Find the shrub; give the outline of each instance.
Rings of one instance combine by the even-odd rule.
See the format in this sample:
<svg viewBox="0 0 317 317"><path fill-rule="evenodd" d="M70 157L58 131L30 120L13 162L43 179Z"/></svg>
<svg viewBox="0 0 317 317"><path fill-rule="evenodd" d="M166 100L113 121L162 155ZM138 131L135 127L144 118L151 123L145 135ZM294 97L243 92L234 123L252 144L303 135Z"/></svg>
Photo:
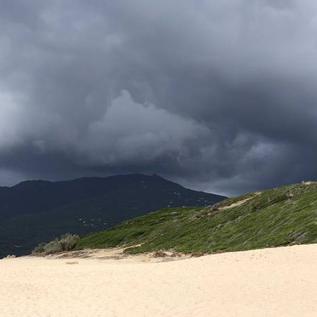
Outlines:
<svg viewBox="0 0 317 317"><path fill-rule="evenodd" d="M65 234L61 236L59 242L61 246L63 251L69 251L74 249L76 245L80 238L78 235L69 234Z"/></svg>
<svg viewBox="0 0 317 317"><path fill-rule="evenodd" d="M38 246L33 249L32 254L39 254L44 253L45 249L46 243L40 243Z"/></svg>
<svg viewBox="0 0 317 317"><path fill-rule="evenodd" d="M70 251L74 249L80 238L78 235L70 234L69 233L61 236L61 237L51 241L47 243L40 243L32 252L33 255L46 255L53 254L65 251Z"/></svg>

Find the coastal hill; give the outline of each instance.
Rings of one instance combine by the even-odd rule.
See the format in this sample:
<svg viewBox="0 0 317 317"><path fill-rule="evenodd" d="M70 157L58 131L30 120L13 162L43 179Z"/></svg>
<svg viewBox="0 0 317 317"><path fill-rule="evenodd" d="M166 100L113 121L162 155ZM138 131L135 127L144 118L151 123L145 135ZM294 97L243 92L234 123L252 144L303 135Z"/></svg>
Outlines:
<svg viewBox="0 0 317 317"><path fill-rule="evenodd" d="M161 208L187 206L204 206L214 204L226 197L187 189L175 183L156 175L149 176L141 174L130 174L99 178L83 178L74 180L54 182L38 180L34 181L26 181L12 187L0 187L0 258L9 254L21 255L29 253L39 242L48 241L63 233L70 232L83 235L93 232L100 231L113 226L125 220L136 217Z"/></svg>

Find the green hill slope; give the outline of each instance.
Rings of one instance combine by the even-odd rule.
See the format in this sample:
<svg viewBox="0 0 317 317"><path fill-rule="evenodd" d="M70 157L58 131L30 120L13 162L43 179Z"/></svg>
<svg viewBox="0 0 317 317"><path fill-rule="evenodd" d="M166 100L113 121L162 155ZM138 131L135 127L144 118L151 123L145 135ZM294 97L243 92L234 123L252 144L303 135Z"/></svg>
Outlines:
<svg viewBox="0 0 317 317"><path fill-rule="evenodd" d="M251 194L232 199L228 199L211 207L199 208L174 208L164 209L126 222L109 230L83 237L76 248L102 248L120 246L125 246L127 252L132 253L147 252L161 250L173 250L178 252L191 253L199 252L206 253L243 250L296 244L313 243L317 242L317 183L303 183Z"/></svg>

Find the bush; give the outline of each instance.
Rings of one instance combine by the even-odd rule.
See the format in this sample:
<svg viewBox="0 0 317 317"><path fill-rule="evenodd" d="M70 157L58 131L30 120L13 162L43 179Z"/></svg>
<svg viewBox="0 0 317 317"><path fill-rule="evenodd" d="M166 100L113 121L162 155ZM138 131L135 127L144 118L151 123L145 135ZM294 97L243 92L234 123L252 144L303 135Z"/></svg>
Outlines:
<svg viewBox="0 0 317 317"><path fill-rule="evenodd" d="M46 255L53 254L66 251L70 251L74 249L80 238L78 235L70 234L69 233L61 236L61 237L51 241L47 243L40 243L32 252L33 255Z"/></svg>
<svg viewBox="0 0 317 317"><path fill-rule="evenodd" d="M61 236L59 242L61 246L63 251L69 251L74 249L76 245L80 238L78 235L69 234L65 234Z"/></svg>

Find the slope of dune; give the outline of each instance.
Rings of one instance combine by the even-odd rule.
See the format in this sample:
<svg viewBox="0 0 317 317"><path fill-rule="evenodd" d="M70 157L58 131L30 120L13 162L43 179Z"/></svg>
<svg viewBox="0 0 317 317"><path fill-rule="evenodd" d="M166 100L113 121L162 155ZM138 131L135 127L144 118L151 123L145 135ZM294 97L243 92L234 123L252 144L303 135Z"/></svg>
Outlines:
<svg viewBox="0 0 317 317"><path fill-rule="evenodd" d="M209 253L248 250L252 249L300 244L317 243L317 183L310 182L281 187L261 192L252 193L235 198L228 199L209 207L185 208L169 208L127 221L109 230L97 233L84 237L79 241L78 248L126 247L126 252L133 253L151 252L162 250L171 250L184 253Z"/></svg>
<svg viewBox="0 0 317 317"><path fill-rule="evenodd" d="M65 258L58 259L29 257L0 260L0 292L1 316L10 317L32 317L36 316L65 317L97 316L118 317L148 316L155 317L180 316L255 317L312 317L317 315L317 245L306 245L251 251L219 254L168 262L156 263L145 255L125 257L121 260L101 259Z"/></svg>

